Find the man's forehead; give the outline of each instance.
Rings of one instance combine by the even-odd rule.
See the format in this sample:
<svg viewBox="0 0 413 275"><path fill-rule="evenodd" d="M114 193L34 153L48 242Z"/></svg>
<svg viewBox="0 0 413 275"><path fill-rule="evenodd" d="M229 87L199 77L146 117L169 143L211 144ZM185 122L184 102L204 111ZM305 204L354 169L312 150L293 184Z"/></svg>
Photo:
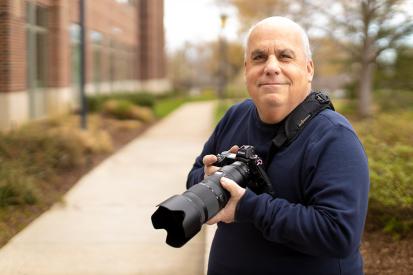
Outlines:
<svg viewBox="0 0 413 275"><path fill-rule="evenodd" d="M278 49L276 50L285 49L293 49L298 47L286 41L274 40L257 40L259 41L254 41L251 43L250 44L249 48L251 51L258 50L264 50L264 51L272 49Z"/></svg>
<svg viewBox="0 0 413 275"><path fill-rule="evenodd" d="M286 39L278 39L274 38L268 39L261 39L257 38L259 39L250 40L248 47L248 51L250 52L255 51L266 51L264 52L275 50L285 50L287 49L293 51L297 51L303 48L302 45L301 46L299 42L290 41Z"/></svg>
<svg viewBox="0 0 413 275"><path fill-rule="evenodd" d="M257 25L251 30L250 35L251 36L257 33L267 32L276 33L285 33L292 34L300 36L301 32L300 26L293 23L283 22L282 23L278 22L277 23L273 22L268 22L266 23L262 23Z"/></svg>
<svg viewBox="0 0 413 275"><path fill-rule="evenodd" d="M303 44L300 32L296 29L289 26L257 26L251 33L249 37L247 46L249 51L252 51L258 49L266 50L274 48L279 49L285 48L292 49L303 48Z"/></svg>

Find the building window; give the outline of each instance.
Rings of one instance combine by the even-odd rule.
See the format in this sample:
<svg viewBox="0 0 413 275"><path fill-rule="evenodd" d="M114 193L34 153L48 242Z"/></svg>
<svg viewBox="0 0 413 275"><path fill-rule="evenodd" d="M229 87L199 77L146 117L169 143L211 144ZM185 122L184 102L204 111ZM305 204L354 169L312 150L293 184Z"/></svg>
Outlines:
<svg viewBox="0 0 413 275"><path fill-rule="evenodd" d="M30 114L31 118L43 117L46 113L46 99L43 87L44 88L48 86L48 11L46 7L40 6L32 2L26 2L26 38L27 82L27 88L29 92Z"/></svg>
<svg viewBox="0 0 413 275"><path fill-rule="evenodd" d="M99 92L100 90L100 85L102 81L102 55L103 53L102 48L103 36L101 32L95 31L91 31L90 36L90 38L92 42L92 49L93 71L93 82L95 87L95 91Z"/></svg>
<svg viewBox="0 0 413 275"><path fill-rule="evenodd" d="M27 67L28 85L29 89L34 88L42 88L47 86L47 69L48 65L47 52L48 41L47 18L47 8L36 5L31 2L26 2L26 21L27 55L28 66Z"/></svg>
<svg viewBox="0 0 413 275"><path fill-rule="evenodd" d="M71 72L71 83L73 88L77 90L79 90L78 89L80 85L80 34L80 27L78 24L72 23L69 28L70 46L70 50ZM75 94L78 95L78 93Z"/></svg>

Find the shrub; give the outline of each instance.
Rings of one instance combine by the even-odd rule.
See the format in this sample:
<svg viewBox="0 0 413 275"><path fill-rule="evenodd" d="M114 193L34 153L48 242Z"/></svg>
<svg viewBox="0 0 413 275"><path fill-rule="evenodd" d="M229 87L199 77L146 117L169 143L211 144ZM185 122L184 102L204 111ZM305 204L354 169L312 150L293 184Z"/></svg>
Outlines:
<svg viewBox="0 0 413 275"><path fill-rule="evenodd" d="M403 110L413 110L413 91L399 90L380 90L376 92L375 91L374 96L375 100L380 107L381 110L387 112L391 112Z"/></svg>
<svg viewBox="0 0 413 275"><path fill-rule="evenodd" d="M112 141L110 135L105 131L97 129L89 129L88 131L84 131L78 128L68 127L64 126L49 130L49 135L56 139L61 141L66 139L68 143L76 142L78 148L73 151L77 154L78 158L80 153L82 159L85 154L94 153L98 153L111 152L113 149ZM82 162L77 162L76 166L78 164L82 164ZM81 151L77 150L81 147Z"/></svg>
<svg viewBox="0 0 413 275"><path fill-rule="evenodd" d="M107 99L105 96L87 96L87 105L88 111L94 113L94 112L98 112L100 111L103 104Z"/></svg>
<svg viewBox="0 0 413 275"><path fill-rule="evenodd" d="M131 118L141 121L145 123L153 122L155 119L153 112L150 108L147 107L133 106L130 111L130 114Z"/></svg>
<svg viewBox="0 0 413 275"><path fill-rule="evenodd" d="M155 104L155 97L153 94L147 93L127 93L129 94L124 94L124 95L120 97L120 99L124 99L129 101L135 105L142 106L146 107L153 108Z"/></svg>
<svg viewBox="0 0 413 275"><path fill-rule="evenodd" d="M413 163L409 160L413 159L413 147L399 144L389 145L379 141L369 135L366 140L366 149L369 156L370 174L372 185L372 190L370 198L379 201L384 205L388 207L407 207L413 205L413 190L410 185L413 181L413 177L411 171L413 171ZM372 142L376 142L376 146L372 147Z"/></svg>
<svg viewBox="0 0 413 275"><path fill-rule="evenodd" d="M382 113L371 119L352 123L356 129L364 146L369 159L369 164L371 184L369 203L368 228L375 229L379 228L390 233L394 236L398 237L408 233L413 229L413 189L411 185L413 182L413 161L413 126L411 122L413 116L413 112L407 112Z"/></svg>
<svg viewBox="0 0 413 275"><path fill-rule="evenodd" d="M8 162L0 161L0 207L3 207L11 205L15 205L32 204L36 203L38 199L37 195L38 191L35 185L35 179L29 175L27 173L20 163L15 161Z"/></svg>
<svg viewBox="0 0 413 275"><path fill-rule="evenodd" d="M103 110L102 111L107 115L113 117L117 119L130 119L131 117L130 112L131 114L131 110L134 105L130 102L126 100L118 100L112 99L107 101L106 101L103 106Z"/></svg>
<svg viewBox="0 0 413 275"><path fill-rule="evenodd" d="M89 131L83 131L79 129L68 126L59 126L58 120L48 120L40 122L33 123L18 130L7 133L0 133L0 207L11 205L33 204L37 202L39 196L43 200L46 194L40 194L46 190L52 190L53 181L57 175L71 170L75 168L86 164L89 154L94 153L104 152L112 149L111 139L106 132L97 130Z"/></svg>
<svg viewBox="0 0 413 275"><path fill-rule="evenodd" d="M124 120L129 119L138 120L144 122L151 122L155 119L152 110L148 107L135 106L132 102L125 100L115 100L111 99L113 100L106 101L103 108L103 112L107 115L119 119Z"/></svg>
<svg viewBox="0 0 413 275"><path fill-rule="evenodd" d="M7 157L10 159L16 159L22 162L29 169L31 174L35 175L39 178L46 179L55 172L53 170L62 171L76 167L84 163L84 147L79 143L79 139L74 138L73 135L65 135L50 131L43 131L41 126L40 128L33 127L31 128L24 128L19 131L13 132L4 137L5 144L9 147Z"/></svg>
<svg viewBox="0 0 413 275"><path fill-rule="evenodd" d="M88 110L91 112L97 112L102 111L106 102L111 100L120 101L126 101L134 105L142 106L146 107L153 108L155 104L155 97L153 94L142 92L138 93L117 93L106 95L100 95L88 96L87 98Z"/></svg>

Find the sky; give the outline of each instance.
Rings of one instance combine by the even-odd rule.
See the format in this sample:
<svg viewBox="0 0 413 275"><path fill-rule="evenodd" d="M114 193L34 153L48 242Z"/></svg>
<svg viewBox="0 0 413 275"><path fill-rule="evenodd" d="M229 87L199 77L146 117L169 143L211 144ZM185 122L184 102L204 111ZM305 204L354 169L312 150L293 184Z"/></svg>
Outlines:
<svg viewBox="0 0 413 275"><path fill-rule="evenodd" d="M224 11L228 15L227 23L224 32L225 37L230 40L240 40L238 31L239 23L236 17L236 10L228 8L224 9L217 7L217 1L211 0L164 0L164 12L165 14L164 21L166 44L167 51L170 52L180 47L186 42L193 42L197 43L207 41L216 40L221 32L220 21L220 14ZM410 8L413 4L413 0L406 0L405 6ZM413 42L413 35L409 37ZM408 8L411 14L413 12Z"/></svg>
<svg viewBox="0 0 413 275"><path fill-rule="evenodd" d="M165 27L166 47L168 51L172 51L187 42L199 42L215 40L217 39L221 31L220 22L220 15L222 11L229 14L224 32L225 37L231 40L237 39L238 22L236 18L236 13L235 9L220 9L215 5L213 0L164 0L164 11L165 15L164 22Z"/></svg>

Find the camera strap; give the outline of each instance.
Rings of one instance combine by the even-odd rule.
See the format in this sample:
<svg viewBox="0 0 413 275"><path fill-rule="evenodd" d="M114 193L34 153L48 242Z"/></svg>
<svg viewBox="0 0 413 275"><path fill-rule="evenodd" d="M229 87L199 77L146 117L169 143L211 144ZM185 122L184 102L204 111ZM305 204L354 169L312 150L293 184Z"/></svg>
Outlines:
<svg viewBox="0 0 413 275"><path fill-rule="evenodd" d="M302 103L297 106L281 123L276 135L273 139L269 153L267 157L266 166L268 167L269 163L272 159L274 155L280 148L284 146L288 146L299 134L312 118L314 118L317 114L326 109L330 109L334 111L335 109L331 101L328 96L320 92L316 91L317 92L311 92Z"/></svg>

